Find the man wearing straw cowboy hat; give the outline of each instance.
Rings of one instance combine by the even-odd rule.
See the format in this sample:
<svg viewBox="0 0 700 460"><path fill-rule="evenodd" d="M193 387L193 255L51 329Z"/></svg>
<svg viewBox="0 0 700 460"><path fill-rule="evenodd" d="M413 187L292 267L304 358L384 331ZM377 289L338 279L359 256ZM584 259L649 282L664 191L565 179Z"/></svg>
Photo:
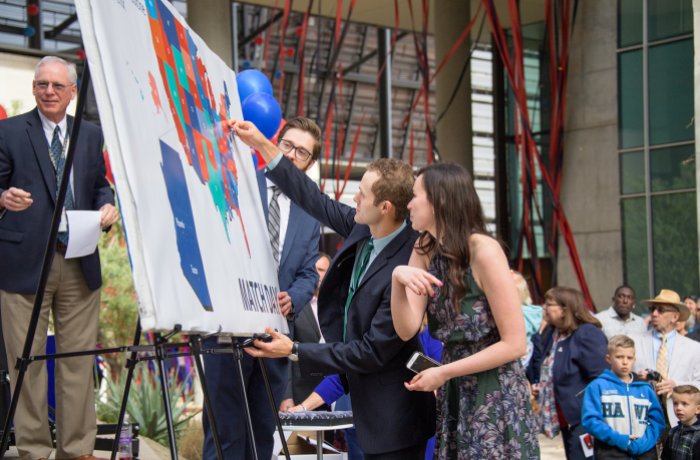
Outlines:
<svg viewBox="0 0 700 460"><path fill-rule="evenodd" d="M673 410L672 401L670 396L674 387L680 385L692 385L700 388L700 344L677 333L675 327L676 321L684 321L688 319L690 312L676 292L668 289L662 289L656 298L641 301L647 305L651 314L650 331L632 337L635 342L636 354L637 358L634 369L643 379L647 374L647 370L657 371L662 377L655 387L661 401L665 398L668 419L671 426L675 426L678 422Z"/></svg>

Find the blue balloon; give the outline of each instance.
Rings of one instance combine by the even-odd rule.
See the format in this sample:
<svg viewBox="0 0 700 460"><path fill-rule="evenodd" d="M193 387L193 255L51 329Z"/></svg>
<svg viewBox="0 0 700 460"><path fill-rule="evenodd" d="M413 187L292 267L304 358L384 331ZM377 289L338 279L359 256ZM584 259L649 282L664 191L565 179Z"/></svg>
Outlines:
<svg viewBox="0 0 700 460"><path fill-rule="evenodd" d="M253 123L263 134L268 139L272 138L276 133L280 125L282 118L282 111L279 104L273 96L267 93L260 92L252 94L245 99L242 105L242 110L244 119Z"/></svg>
<svg viewBox="0 0 700 460"><path fill-rule="evenodd" d="M256 69L249 69L238 73L236 77L240 101L243 102L251 95L257 93L266 93L272 96L273 92L272 84L269 79L260 71Z"/></svg>

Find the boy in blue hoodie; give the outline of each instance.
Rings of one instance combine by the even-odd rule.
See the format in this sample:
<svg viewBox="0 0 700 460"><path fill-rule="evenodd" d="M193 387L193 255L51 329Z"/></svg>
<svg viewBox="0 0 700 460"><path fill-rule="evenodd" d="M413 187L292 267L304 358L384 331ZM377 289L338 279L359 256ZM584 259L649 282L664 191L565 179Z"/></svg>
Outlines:
<svg viewBox="0 0 700 460"><path fill-rule="evenodd" d="M635 347L632 339L622 334L609 339L606 360L611 367L589 384L585 391L582 409L582 423L586 430L595 438L594 455L596 460L619 459L657 460L656 443L665 426L664 415L655 393L647 382L636 380L631 370L635 361Z"/></svg>

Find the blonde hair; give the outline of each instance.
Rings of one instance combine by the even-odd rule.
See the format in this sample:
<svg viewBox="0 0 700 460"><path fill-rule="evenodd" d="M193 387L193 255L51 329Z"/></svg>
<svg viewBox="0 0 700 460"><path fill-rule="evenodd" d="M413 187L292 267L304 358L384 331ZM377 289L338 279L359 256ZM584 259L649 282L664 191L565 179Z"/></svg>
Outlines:
<svg viewBox="0 0 700 460"><path fill-rule="evenodd" d="M635 349L635 344L634 340L629 337L625 335L616 335L609 339L607 348L608 354L612 354L616 348L630 348Z"/></svg>
<svg viewBox="0 0 700 460"><path fill-rule="evenodd" d="M527 282L521 273L511 269L511 273L514 279L515 283L519 296L521 304L526 305L532 304L532 300L529 288Z"/></svg>

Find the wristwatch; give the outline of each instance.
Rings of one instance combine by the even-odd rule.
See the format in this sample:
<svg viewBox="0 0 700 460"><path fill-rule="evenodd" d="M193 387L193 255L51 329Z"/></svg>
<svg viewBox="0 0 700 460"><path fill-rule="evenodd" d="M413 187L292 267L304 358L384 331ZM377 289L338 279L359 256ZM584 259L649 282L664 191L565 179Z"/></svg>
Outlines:
<svg viewBox="0 0 700 460"><path fill-rule="evenodd" d="M291 353L287 356L290 361L297 362L299 359L299 355L298 350L299 346L299 342L295 341L294 340L292 347Z"/></svg>

